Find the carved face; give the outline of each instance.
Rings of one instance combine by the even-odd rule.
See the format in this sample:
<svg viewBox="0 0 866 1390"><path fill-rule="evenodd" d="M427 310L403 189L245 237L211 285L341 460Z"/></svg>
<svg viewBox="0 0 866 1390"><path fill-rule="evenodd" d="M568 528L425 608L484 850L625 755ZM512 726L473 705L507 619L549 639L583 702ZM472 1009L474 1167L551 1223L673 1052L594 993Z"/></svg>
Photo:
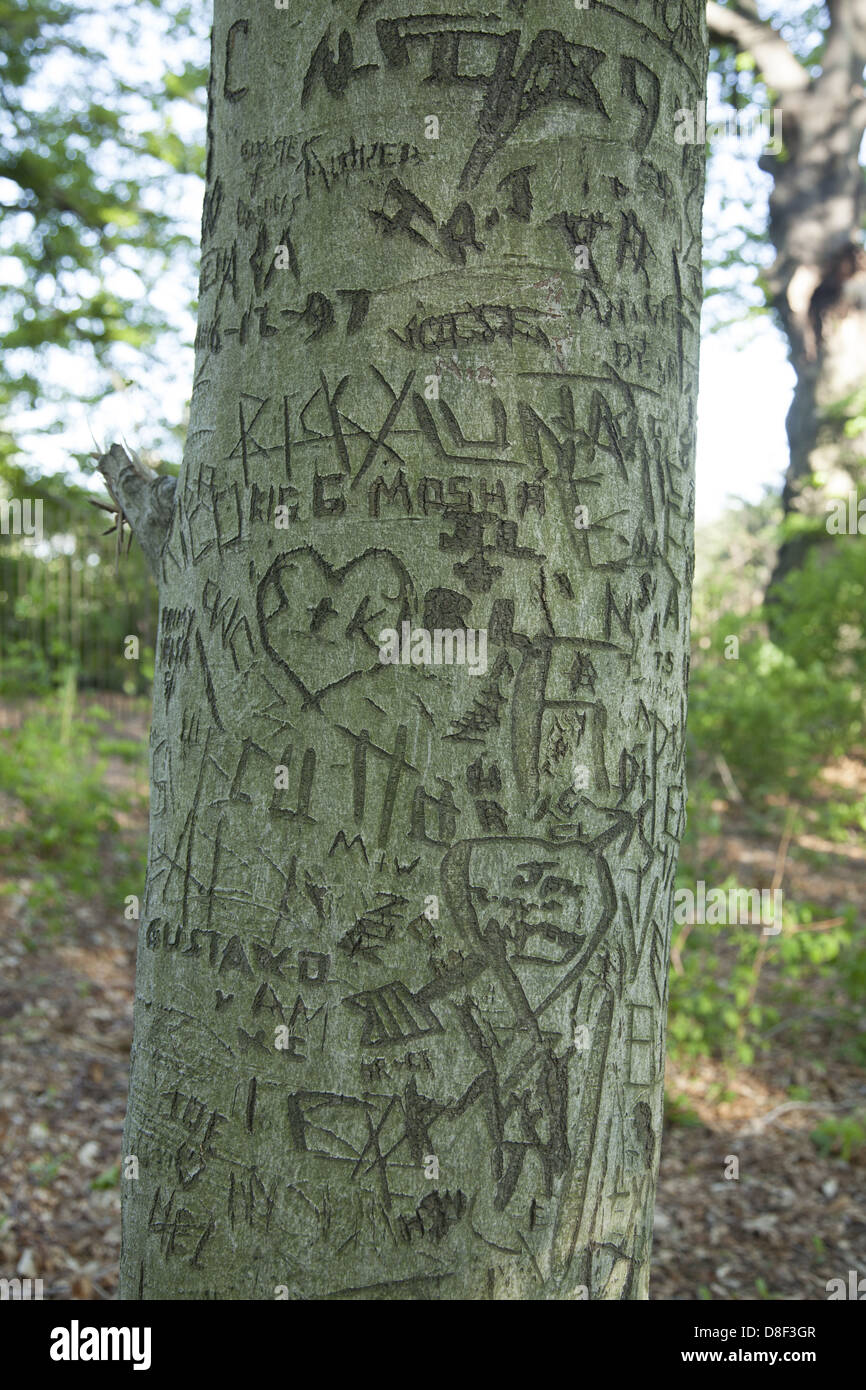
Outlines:
<svg viewBox="0 0 866 1390"><path fill-rule="evenodd" d="M441 867L442 890L462 938L479 955L502 985L518 1017L528 1021L542 1016L550 1005L577 980L613 922L617 902L610 871L602 855L589 843L576 839L560 841L539 838L498 836L459 842L445 855Z"/></svg>
<svg viewBox="0 0 866 1390"><path fill-rule="evenodd" d="M304 545L274 560L257 588L257 609L259 626L265 651L278 663L303 695L306 703L317 703L324 694L359 678L376 675L386 669L379 661L378 633L384 628L397 628L408 615L411 581L403 565L393 553L383 548L370 548L338 568L328 564L313 547Z"/></svg>

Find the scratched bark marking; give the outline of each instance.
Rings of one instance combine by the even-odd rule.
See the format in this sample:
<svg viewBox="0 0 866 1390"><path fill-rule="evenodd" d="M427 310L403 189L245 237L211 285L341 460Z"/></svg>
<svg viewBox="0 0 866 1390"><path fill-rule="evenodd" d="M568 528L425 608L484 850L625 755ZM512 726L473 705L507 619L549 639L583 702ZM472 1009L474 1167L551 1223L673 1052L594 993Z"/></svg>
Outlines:
<svg viewBox="0 0 866 1390"><path fill-rule="evenodd" d="M124 1190L123 1296L130 1298L564 1299L645 1297L660 1129L670 903L685 804L684 755L700 277L701 152L673 141L673 112L701 99L707 53L698 1L556 8L532 2L472 15L429 0L420 5L314 4L303 11L217 0L209 101L209 149L195 383L183 470L159 566L162 604L152 743L153 806L125 1152L138 1155L142 1176ZM483 631L485 656L474 669L430 652L458 652ZM395 664L379 659L383 630L403 641Z"/></svg>

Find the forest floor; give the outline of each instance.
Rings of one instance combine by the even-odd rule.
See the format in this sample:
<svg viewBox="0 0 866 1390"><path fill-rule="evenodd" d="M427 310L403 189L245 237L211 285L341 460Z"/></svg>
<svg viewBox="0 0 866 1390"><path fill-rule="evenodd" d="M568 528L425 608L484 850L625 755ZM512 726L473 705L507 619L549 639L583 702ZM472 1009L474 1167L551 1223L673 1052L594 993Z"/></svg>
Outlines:
<svg viewBox="0 0 866 1390"><path fill-rule="evenodd" d="M668 1061L667 1110L656 1215L651 1298L658 1300L825 1300L828 1280L866 1274L866 1145L854 1144L847 1158L820 1150L811 1136L819 1121L866 1111L866 1068L836 1058L833 1018L836 1001L832 978L816 991L805 1020L779 1020L768 1049L748 1065L702 1058ZM0 1276L42 1278L47 1299L110 1299L116 1297L120 1230L120 1155L131 1035L136 923L124 921L122 907L86 893L70 899L62 931L43 927L28 908L33 876L0 870ZM866 931L866 851L829 842L816 849L807 836L793 837L786 851L785 880L831 915L852 902ZM736 804L720 803L719 829L701 851L749 883L762 863L771 867L779 855L776 840L758 835ZM120 819L120 840L140 847L147 827L143 759L108 755L103 776L113 786L132 795L132 807ZM147 739L145 715L117 706L114 735L137 743ZM116 835L104 838L91 882L111 883L120 846ZM22 809L0 788L0 831L15 825ZM14 723L0 706L0 731ZM862 766L845 774L866 777Z"/></svg>

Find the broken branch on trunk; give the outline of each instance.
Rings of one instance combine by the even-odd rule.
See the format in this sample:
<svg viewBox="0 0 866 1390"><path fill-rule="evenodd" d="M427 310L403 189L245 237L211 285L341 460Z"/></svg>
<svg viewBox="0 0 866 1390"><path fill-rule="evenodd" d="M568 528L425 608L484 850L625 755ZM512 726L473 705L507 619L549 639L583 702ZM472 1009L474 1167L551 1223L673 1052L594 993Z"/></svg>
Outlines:
<svg viewBox="0 0 866 1390"><path fill-rule="evenodd" d="M159 562L170 526L176 489L176 479L170 475L158 475L144 465L134 453L128 454L120 444L114 443L106 453L97 456L97 466L117 507L118 555L122 541L122 528L125 521L138 539L154 577L158 579Z"/></svg>

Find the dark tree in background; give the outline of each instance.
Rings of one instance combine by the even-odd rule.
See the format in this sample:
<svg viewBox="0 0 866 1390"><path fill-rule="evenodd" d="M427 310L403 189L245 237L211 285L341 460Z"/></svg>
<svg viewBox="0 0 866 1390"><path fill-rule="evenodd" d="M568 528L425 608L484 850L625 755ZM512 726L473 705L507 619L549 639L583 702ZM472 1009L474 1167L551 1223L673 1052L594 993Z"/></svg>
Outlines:
<svg viewBox="0 0 866 1390"><path fill-rule="evenodd" d="M751 56L772 100L782 112L782 151L764 156L761 166L772 175L769 232L776 256L767 276L768 289L787 338L797 383L787 420L790 457L783 497L786 513L799 512L808 517L825 516L824 499L862 483L866 424L866 256L863 249L864 176L859 153L866 129L866 93L862 82L866 60L866 0L833 0L825 8L829 21L817 52L799 53L785 40L781 19L774 25L760 17L755 0L728 0L728 4L709 3L707 13L711 41ZM782 545L774 577L775 582L801 563L809 543L805 532L798 532Z"/></svg>

